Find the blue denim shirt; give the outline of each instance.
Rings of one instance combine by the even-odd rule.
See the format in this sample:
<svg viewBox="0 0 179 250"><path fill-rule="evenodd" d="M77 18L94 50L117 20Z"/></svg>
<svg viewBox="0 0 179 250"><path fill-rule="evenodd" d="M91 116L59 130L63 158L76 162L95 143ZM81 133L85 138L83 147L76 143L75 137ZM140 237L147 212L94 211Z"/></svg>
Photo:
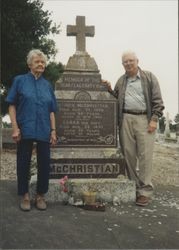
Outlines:
<svg viewBox="0 0 179 250"><path fill-rule="evenodd" d="M21 131L22 139L32 139L44 141L50 141L50 129L51 131L50 122L50 112L56 112L57 107L54 93L51 84L42 76L37 79L35 79L34 75L30 72L23 75L19 75L15 77L11 88L6 99L7 102L16 106L16 117L18 125Z"/></svg>

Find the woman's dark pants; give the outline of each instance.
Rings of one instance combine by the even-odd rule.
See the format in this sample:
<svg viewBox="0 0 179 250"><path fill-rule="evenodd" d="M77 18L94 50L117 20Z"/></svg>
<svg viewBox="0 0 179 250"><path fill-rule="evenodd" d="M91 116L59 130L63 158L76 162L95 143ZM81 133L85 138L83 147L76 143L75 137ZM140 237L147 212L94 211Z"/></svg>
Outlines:
<svg viewBox="0 0 179 250"><path fill-rule="evenodd" d="M38 141L29 139L22 139L17 145L17 175L18 189L18 193L19 195L23 195L29 191L29 184L29 175L31 160L33 145L34 142L38 143L37 144L37 167L38 171L37 178L37 193L40 194L45 194L48 190L49 179L50 165L50 146L49 142Z"/></svg>

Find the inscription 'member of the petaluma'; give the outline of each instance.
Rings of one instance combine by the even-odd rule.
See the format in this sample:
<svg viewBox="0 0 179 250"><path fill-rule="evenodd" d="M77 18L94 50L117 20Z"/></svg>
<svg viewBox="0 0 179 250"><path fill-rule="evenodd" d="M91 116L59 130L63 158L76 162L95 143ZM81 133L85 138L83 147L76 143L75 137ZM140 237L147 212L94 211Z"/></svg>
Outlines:
<svg viewBox="0 0 179 250"><path fill-rule="evenodd" d="M81 75L75 75L70 74L66 75L63 75L62 77L59 85L57 85L56 90L60 89L61 90L82 90L99 91L106 91L106 89L103 84L100 84L101 79L100 75L95 76L93 75L89 75L85 76Z"/></svg>

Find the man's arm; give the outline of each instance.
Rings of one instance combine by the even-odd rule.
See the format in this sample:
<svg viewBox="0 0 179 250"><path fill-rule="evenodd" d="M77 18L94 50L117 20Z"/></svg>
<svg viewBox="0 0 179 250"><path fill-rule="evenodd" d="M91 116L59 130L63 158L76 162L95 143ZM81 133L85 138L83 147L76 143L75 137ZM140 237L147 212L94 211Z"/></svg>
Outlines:
<svg viewBox="0 0 179 250"><path fill-rule="evenodd" d="M111 94L116 98L118 98L118 89L116 85L113 91L112 89L111 84L111 83L105 80L102 80L102 82L106 87L109 93Z"/></svg>
<svg viewBox="0 0 179 250"><path fill-rule="evenodd" d="M158 118L161 117L163 115L163 111L164 107L163 101L160 88L159 83L156 77L151 73L152 89L152 94L151 98L152 106L152 117L151 119L155 121L157 117Z"/></svg>
<svg viewBox="0 0 179 250"><path fill-rule="evenodd" d="M152 85L151 90L152 96L151 94L152 110L152 115L150 123L149 122L148 132L154 132L157 127L158 118L162 116L163 114L164 104L163 106L163 101L160 88L159 83L156 77L151 73L151 77Z"/></svg>

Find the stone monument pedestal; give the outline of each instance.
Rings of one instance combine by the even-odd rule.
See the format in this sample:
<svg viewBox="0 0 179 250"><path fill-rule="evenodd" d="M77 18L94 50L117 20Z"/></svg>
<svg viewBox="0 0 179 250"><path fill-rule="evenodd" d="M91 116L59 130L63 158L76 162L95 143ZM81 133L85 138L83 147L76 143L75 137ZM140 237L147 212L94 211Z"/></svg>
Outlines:
<svg viewBox="0 0 179 250"><path fill-rule="evenodd" d="M120 175L116 178L106 178L100 179L96 178L90 179L83 178L79 179L68 179L68 192L63 191L58 179L51 179L49 183L49 190L47 194L46 193L46 198L47 202L60 202L73 205L78 204L83 204L83 192L91 190L96 192L96 201L111 203L117 205L121 203L134 202L136 198L136 192L135 183L129 180L122 175ZM31 198L35 197L36 185L36 176L33 176L30 184L30 188Z"/></svg>

